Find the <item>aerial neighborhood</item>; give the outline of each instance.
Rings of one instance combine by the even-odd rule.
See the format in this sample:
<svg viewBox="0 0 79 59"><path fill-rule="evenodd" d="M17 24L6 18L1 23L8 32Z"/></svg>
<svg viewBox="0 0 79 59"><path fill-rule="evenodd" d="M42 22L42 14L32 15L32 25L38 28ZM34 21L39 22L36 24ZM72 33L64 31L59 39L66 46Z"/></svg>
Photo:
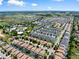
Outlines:
<svg viewBox="0 0 79 59"><path fill-rule="evenodd" d="M75 56L77 56L79 51L78 52L79 48L78 50L79 43L77 42L79 42L78 37L79 39L79 21L77 20L74 21L74 19L78 19L78 17L74 15L69 14L69 16L65 15L60 15L61 13L57 14L59 15L50 14L46 13L48 14L41 13L43 14L36 13L30 14L31 13L27 14L24 15L20 13L16 14L15 14L11 16L7 15L4 17L1 16L0 19L0 58L5 59L62 59L75 58ZM74 56L71 55L72 51L77 55ZM73 46L72 42L73 43L77 46L73 47L71 46ZM77 48L76 51L74 51L75 47Z"/></svg>

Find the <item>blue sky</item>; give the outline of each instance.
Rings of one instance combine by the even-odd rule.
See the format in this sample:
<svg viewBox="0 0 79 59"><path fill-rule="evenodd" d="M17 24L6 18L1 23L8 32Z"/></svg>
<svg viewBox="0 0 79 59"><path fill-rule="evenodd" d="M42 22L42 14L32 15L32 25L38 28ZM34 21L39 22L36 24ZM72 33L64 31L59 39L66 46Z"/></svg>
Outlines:
<svg viewBox="0 0 79 59"><path fill-rule="evenodd" d="M57 11L79 11L79 0L0 0L0 11L50 11L48 10Z"/></svg>

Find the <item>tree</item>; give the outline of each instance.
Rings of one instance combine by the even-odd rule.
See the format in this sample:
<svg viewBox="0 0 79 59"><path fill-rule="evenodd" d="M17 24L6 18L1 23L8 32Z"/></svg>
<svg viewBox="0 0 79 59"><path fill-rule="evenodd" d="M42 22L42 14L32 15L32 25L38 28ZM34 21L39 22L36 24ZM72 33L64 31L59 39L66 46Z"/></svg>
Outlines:
<svg viewBox="0 0 79 59"><path fill-rule="evenodd" d="M54 55L50 55L49 58L50 59L54 59Z"/></svg>
<svg viewBox="0 0 79 59"><path fill-rule="evenodd" d="M13 56L13 59L19 59L15 56Z"/></svg>
<svg viewBox="0 0 79 59"><path fill-rule="evenodd" d="M3 28L0 24L0 29L2 29Z"/></svg>
<svg viewBox="0 0 79 59"><path fill-rule="evenodd" d="M17 32L14 30L12 30L10 34L13 36L17 36Z"/></svg>

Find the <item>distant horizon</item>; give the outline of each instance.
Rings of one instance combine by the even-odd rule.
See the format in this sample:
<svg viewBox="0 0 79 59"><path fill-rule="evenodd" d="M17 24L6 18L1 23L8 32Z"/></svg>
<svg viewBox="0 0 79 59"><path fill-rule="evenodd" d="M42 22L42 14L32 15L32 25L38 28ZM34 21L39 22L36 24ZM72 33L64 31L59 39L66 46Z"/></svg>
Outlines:
<svg viewBox="0 0 79 59"><path fill-rule="evenodd" d="M79 12L79 11L71 11L73 10L69 11L59 10L52 10L54 11L48 10L41 10L43 11L38 10L34 11L36 10L31 11L33 10L28 11L30 10L25 10L19 11L19 10L16 12L74 12ZM17 11L16 10L12 11L11 10L7 11L0 11L1 12L15 12Z"/></svg>

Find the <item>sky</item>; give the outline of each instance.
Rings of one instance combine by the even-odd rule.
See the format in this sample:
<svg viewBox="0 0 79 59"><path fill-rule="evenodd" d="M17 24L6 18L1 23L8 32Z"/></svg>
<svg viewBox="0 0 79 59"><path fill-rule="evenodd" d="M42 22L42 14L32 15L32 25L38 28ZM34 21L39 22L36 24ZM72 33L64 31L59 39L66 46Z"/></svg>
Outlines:
<svg viewBox="0 0 79 59"><path fill-rule="evenodd" d="M0 11L79 11L79 0L0 0Z"/></svg>

